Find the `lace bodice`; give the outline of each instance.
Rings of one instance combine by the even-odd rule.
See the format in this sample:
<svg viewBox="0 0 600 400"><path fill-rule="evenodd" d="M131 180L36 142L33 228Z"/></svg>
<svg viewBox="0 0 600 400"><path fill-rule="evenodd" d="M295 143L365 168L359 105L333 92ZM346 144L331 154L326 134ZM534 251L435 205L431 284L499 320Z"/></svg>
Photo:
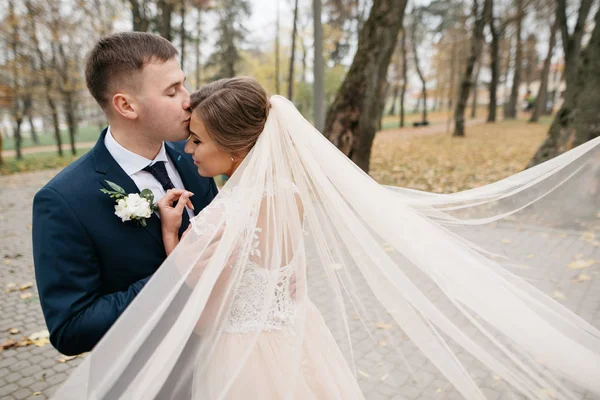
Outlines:
<svg viewBox="0 0 600 400"><path fill-rule="evenodd" d="M293 264L280 268L268 270L259 266L255 263L249 262L242 272L241 280L235 294L224 330L230 333L244 333L253 332L260 329L267 331L292 329L296 310L296 304L290 293L290 281L295 269ZM272 300L265 318L264 312L265 296L268 289L271 276L274 282Z"/></svg>
<svg viewBox="0 0 600 400"><path fill-rule="evenodd" d="M247 260L246 265L234 264L229 267L236 269L242 269L240 280L236 288L223 330L229 333L245 333L259 331L283 330L292 331L297 305L290 291L290 281L296 269L295 258L288 265L268 269L260 265L261 260L260 241L259 236L262 230L256 227L254 232L248 232L252 242L246 250L248 254L238 255L234 259ZM213 223L220 219L219 215L225 215L225 219L233 218L238 209L239 202L245 201L243 192L236 188L227 192L222 191L212 204L200 215L191 222L197 234L215 230ZM268 310L265 315L265 295L271 298ZM297 187L291 182L287 187L293 191L298 192ZM272 193L264 192L262 196L272 196ZM303 226L307 218L304 214Z"/></svg>

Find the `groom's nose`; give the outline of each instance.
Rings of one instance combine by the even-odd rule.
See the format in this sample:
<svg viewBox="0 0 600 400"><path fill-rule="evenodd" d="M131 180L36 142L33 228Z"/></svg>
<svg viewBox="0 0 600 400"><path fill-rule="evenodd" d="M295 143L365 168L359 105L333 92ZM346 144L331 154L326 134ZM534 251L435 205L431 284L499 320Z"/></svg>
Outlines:
<svg viewBox="0 0 600 400"><path fill-rule="evenodd" d="M182 106L184 110L188 111L192 111L189 109L191 105L190 96L189 91L188 93L186 89L187 96L183 102Z"/></svg>

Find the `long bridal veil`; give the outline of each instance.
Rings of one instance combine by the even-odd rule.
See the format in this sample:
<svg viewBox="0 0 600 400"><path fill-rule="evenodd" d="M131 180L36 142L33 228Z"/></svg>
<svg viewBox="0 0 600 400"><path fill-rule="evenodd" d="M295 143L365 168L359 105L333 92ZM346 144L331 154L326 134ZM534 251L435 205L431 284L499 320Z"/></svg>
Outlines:
<svg viewBox="0 0 600 400"><path fill-rule="evenodd" d="M310 384L328 385L337 377L318 372L328 356L306 355L315 338L315 306L319 311L367 398L396 393L421 399L484 398L576 399L600 397L600 289L594 281L595 263L600 259L600 137L544 163L496 183L460 193L441 195L379 185L344 156L283 97L272 96L269 118L257 143L214 201L194 219L192 229L110 330L54 396L58 399L188 399L201 392L204 400L230 398L245 371L255 369L256 376L266 373L283 398L294 398L309 366L323 382ZM287 347L285 361L265 372L254 356L264 334L281 334ZM223 368L225 358L234 358L234 368ZM329 398L339 398L332 390Z"/></svg>

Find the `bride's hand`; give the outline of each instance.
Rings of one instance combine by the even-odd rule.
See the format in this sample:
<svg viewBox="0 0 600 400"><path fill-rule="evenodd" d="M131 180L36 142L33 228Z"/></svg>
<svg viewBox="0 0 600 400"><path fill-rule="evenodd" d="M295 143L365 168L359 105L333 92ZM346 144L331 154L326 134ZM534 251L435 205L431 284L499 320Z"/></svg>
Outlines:
<svg viewBox="0 0 600 400"><path fill-rule="evenodd" d="M158 201L157 205L161 220L161 225L163 236L168 235L177 235L182 222L182 214L186 205L192 209L194 208L189 198L194 194L188 191L180 189L171 189ZM177 205L173 206L176 201Z"/></svg>

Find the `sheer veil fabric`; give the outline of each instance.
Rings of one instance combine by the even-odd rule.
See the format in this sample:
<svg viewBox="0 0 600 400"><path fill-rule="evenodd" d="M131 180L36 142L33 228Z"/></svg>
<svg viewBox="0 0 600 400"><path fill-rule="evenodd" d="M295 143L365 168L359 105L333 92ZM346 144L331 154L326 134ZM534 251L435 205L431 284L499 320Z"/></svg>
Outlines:
<svg viewBox="0 0 600 400"><path fill-rule="evenodd" d="M600 396L600 332L597 326L599 293L587 295L595 303L569 307L550 297L559 274L570 273L565 265L575 262L578 267L600 256L600 137L542 164L495 183L454 194L434 194L379 185L341 153L283 97L273 95L266 125L256 144L214 201L192 221L193 228L92 352L56 393L55 399L323 399L363 398L356 379L398 387L410 385L423 389L422 398L488 399L490 384L498 392L531 399L580 399L586 396ZM289 286L295 278L295 293Z"/></svg>

